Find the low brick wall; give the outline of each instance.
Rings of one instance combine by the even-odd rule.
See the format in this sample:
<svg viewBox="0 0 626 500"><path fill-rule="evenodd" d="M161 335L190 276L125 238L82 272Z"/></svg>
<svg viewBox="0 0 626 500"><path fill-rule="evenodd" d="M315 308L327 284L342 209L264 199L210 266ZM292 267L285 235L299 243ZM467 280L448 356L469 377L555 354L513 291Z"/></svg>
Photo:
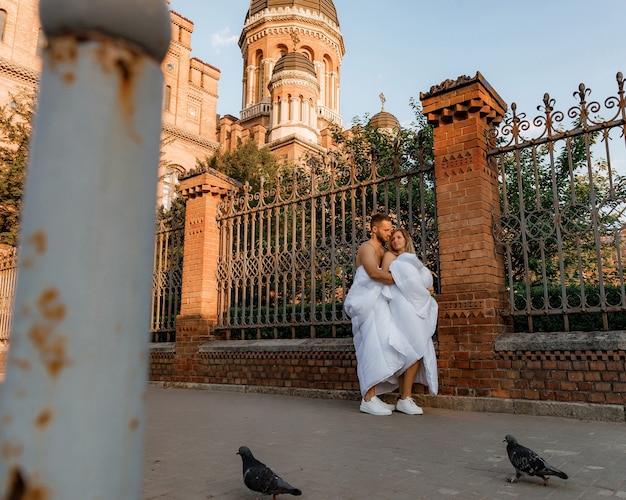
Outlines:
<svg viewBox="0 0 626 500"><path fill-rule="evenodd" d="M500 393L493 394L517 399L626 405L626 332L575 332L565 333L509 334L500 337L495 344L497 358L493 375L499 379Z"/></svg>
<svg viewBox="0 0 626 500"><path fill-rule="evenodd" d="M416 399L424 406L476 411L487 411L547 415L596 420L624 421L626 400L626 334L622 332L603 333L521 334L502 335L495 344L494 358L490 360L455 359L456 370L447 370L448 377L440 379L440 396L431 396L423 386L415 385ZM213 340L200 344L195 355L190 358L176 355L174 344L152 345L150 380L167 385L241 389L250 392L266 392L315 397L331 397L356 400L360 397L352 339L304 339L268 341L229 341ZM397 395L390 395L386 398L391 401Z"/></svg>
<svg viewBox="0 0 626 500"><path fill-rule="evenodd" d="M151 380L179 383L223 384L339 391L359 391L358 380L356 374L356 360L351 339L320 340L299 339L297 340L263 341L210 341L200 345L197 354L191 359L183 359L176 356L174 346L169 347L169 352L156 344L151 353Z"/></svg>

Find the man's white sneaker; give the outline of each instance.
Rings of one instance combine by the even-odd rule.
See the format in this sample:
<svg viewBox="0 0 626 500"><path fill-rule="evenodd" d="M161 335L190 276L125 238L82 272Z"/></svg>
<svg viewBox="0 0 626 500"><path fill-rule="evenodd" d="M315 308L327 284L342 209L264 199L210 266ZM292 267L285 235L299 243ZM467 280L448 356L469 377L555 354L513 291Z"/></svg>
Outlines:
<svg viewBox="0 0 626 500"><path fill-rule="evenodd" d="M402 412L406 414L413 415L420 415L424 413L421 407L419 407L411 397L404 399L399 399L396 406L397 411Z"/></svg>
<svg viewBox="0 0 626 500"><path fill-rule="evenodd" d="M362 400L360 406L360 411L369 414L382 416L385 415L391 415L393 411L386 407L384 403L378 398L374 396L368 401Z"/></svg>

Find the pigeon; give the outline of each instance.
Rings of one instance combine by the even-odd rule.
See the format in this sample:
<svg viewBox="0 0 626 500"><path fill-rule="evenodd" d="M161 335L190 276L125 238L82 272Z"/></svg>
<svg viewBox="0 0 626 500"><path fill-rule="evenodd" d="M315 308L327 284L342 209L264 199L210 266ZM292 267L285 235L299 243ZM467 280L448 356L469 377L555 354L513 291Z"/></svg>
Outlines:
<svg viewBox="0 0 626 500"><path fill-rule="evenodd" d="M547 486L550 475L557 476L565 480L568 479L568 475L549 464L534 451L519 444L516 438L510 434L505 437L504 441L507 442L507 453L511 463L517 472L515 478L508 479L511 483L515 482L523 473L532 476L540 476L543 480L543 485Z"/></svg>
<svg viewBox="0 0 626 500"><path fill-rule="evenodd" d="M266 495L272 495L273 500L276 500L276 495L286 493L298 496L302 494L301 490L292 486L285 481L264 464L255 458L249 448L245 446L241 446L237 453L241 456L243 464L243 478L245 485L251 490Z"/></svg>

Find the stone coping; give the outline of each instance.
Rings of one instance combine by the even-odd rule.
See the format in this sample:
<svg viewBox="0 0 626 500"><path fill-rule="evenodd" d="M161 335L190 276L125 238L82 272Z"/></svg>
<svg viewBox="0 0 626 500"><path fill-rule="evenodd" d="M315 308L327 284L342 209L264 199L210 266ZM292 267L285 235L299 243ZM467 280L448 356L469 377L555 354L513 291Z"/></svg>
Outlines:
<svg viewBox="0 0 626 500"><path fill-rule="evenodd" d="M199 352L243 352L247 351L262 352L339 352L354 351L353 338L341 338L339 339L278 339L256 340L213 340L200 345Z"/></svg>
<svg viewBox="0 0 626 500"><path fill-rule="evenodd" d="M546 352L557 351L613 351L626 350L626 331L613 331L609 332L592 332L510 333L501 335L495 342L495 352L509 351L513 352L518 351ZM199 352L290 352L294 351L313 352L347 352L354 351L353 338L339 338L337 339L278 339L256 340L211 340L199 346ZM167 343L150 343L150 352L155 353L175 352L175 342Z"/></svg>
<svg viewBox="0 0 626 500"><path fill-rule="evenodd" d="M578 332L526 333L509 333L501 335L495 342L495 351L611 351L626 350L626 331L613 331L609 332Z"/></svg>
<svg viewBox="0 0 626 500"><path fill-rule="evenodd" d="M163 353L171 352L175 352L175 342L170 342L156 343L154 342L150 344L150 352L152 353L156 353L165 352Z"/></svg>
<svg viewBox="0 0 626 500"><path fill-rule="evenodd" d="M341 338L339 339L279 339L257 340L211 340L199 346L199 352L284 352L354 352L354 346L352 338ZM175 342L169 342L167 343L150 343L150 353L164 353L175 352Z"/></svg>

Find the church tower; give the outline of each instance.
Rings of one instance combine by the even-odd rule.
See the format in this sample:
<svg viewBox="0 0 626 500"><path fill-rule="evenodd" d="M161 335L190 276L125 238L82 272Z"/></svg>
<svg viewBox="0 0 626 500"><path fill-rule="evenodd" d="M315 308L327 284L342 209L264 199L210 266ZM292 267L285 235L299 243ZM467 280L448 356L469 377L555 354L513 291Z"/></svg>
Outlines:
<svg viewBox="0 0 626 500"><path fill-rule="evenodd" d="M322 151L331 146L329 124L343 125L340 113L340 68L345 49L333 0L251 0L239 41L243 59L242 106L239 119L226 116L220 122L220 141L231 150L248 138L254 138L261 145L268 145L273 153L285 160L296 161L305 153L311 151Z"/></svg>

